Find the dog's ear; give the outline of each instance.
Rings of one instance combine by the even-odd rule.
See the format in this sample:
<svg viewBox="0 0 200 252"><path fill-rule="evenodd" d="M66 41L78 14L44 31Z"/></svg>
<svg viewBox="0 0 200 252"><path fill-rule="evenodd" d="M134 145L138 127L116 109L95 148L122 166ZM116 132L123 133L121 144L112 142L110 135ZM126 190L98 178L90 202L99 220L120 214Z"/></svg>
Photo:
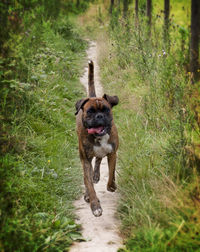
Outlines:
<svg viewBox="0 0 200 252"><path fill-rule="evenodd" d="M75 116L76 115L77 115L80 110L81 109L82 109L85 104L89 99L90 98L85 98L87 99L82 99L76 102L75 106L76 110Z"/></svg>
<svg viewBox="0 0 200 252"><path fill-rule="evenodd" d="M106 94L104 94L103 97L104 99L108 101L108 102L111 106L112 107L118 104L119 102L119 98L116 96L110 96Z"/></svg>

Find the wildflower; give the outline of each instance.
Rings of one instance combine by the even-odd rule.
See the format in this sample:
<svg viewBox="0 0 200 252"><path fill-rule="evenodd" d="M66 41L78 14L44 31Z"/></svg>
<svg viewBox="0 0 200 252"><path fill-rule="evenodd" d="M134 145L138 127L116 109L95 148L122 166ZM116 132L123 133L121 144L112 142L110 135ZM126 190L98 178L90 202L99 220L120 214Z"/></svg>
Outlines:
<svg viewBox="0 0 200 252"><path fill-rule="evenodd" d="M48 160L48 164L49 163L52 161Z"/></svg>

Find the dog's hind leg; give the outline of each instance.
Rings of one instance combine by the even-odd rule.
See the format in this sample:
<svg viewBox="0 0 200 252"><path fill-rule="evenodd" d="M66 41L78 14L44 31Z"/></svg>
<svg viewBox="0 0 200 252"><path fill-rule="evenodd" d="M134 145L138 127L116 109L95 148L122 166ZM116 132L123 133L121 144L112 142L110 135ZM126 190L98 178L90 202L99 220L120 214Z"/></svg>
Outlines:
<svg viewBox="0 0 200 252"><path fill-rule="evenodd" d="M114 192L117 188L115 181L115 175L116 159L116 153L110 153L112 154L108 154L107 158L108 158L109 176L107 187L107 190L111 192Z"/></svg>
<svg viewBox="0 0 200 252"><path fill-rule="evenodd" d="M87 189L88 188L85 189L84 199L88 204L90 202L89 193Z"/></svg>
<svg viewBox="0 0 200 252"><path fill-rule="evenodd" d="M93 177L93 183L98 183L100 179L100 166L102 159L103 158L100 158L96 157L95 162L94 170Z"/></svg>

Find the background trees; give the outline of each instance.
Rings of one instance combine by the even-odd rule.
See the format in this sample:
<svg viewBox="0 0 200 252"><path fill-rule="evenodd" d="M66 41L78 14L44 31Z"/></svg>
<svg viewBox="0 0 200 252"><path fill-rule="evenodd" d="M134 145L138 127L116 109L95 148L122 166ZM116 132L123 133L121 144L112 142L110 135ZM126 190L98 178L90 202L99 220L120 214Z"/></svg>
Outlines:
<svg viewBox="0 0 200 252"><path fill-rule="evenodd" d="M185 61L184 63L188 72L188 69L191 73L192 79L191 77L192 82L199 79L200 74L199 67L200 69L199 58L199 37L200 23L199 19L200 13L200 4L198 0L191 0L191 5L190 9L191 13L191 27L185 27L176 24L173 20L174 15L170 16L170 0L163 0L163 9L161 6L161 13L156 13L158 10L158 8L153 10L153 6L157 3L151 0L135 0L134 3L135 9L133 14L135 19L135 28L137 28L139 20L139 14L142 21L145 16L145 8L146 10L146 14L148 26L149 34L151 34L152 24L155 28L155 24L163 15L163 24L162 22L163 30L163 38L166 50L169 50L170 40L170 33L173 36L177 36L180 32L181 38L181 44L179 49L184 55ZM123 16L128 19L127 15L127 11L131 2L127 0L123 0ZM185 44L187 40L188 42L187 47L189 51L185 51ZM185 8L184 3L180 8ZM174 29L177 29L177 33L176 33ZM190 56L188 59L188 53Z"/></svg>
<svg viewBox="0 0 200 252"><path fill-rule="evenodd" d="M24 26L25 25L29 26L29 22L31 23L49 19L54 20L58 17L60 12L64 12L66 15L70 12L78 13L83 12L90 5L88 4L94 0L87 1L85 0L69 1L71 0L47 0L49 1L41 0L43 1L37 0L32 0L28 1L24 0L2 0L0 4L0 27L1 25L0 34L0 53L5 53L9 50L8 48L9 46L7 42L5 46L5 42L9 39L9 33L15 32L16 33L23 30ZM26 21L22 19L26 17Z"/></svg>

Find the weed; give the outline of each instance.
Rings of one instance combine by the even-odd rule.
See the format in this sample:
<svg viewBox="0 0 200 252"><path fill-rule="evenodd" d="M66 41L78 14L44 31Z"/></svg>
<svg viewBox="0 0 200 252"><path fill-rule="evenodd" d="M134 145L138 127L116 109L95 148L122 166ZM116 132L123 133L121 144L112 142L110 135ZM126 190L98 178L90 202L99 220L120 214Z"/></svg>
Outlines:
<svg viewBox="0 0 200 252"><path fill-rule="evenodd" d="M80 37L76 27L68 18L60 18L55 25L51 21L35 22L25 36L19 34L10 36L11 53L12 57L9 63L2 59L3 73L1 77L2 88L1 93L1 149L0 182L1 192L0 203L1 207L0 214L0 250L13 251L61 251L68 250L69 246L73 241L82 239L79 231L80 227L73 220L73 202L80 192L80 170L77 155L77 147L75 131L74 102L82 95L78 80L80 72L81 60L87 45Z"/></svg>
<svg viewBox="0 0 200 252"><path fill-rule="evenodd" d="M151 41L148 37L148 31L145 27L145 22L141 19L139 29L133 29L133 23L120 18L115 23L116 17L115 12L109 28L110 47L104 46L107 51L102 53L101 66L102 80L105 86L106 92L118 95L120 100L120 104L115 112L116 123L118 127L120 139L118 180L121 199L119 206L119 212L122 222L122 231L128 238L125 251L187 251L188 247L192 251L198 248L199 244L199 227L193 219L193 215L197 217L199 213L198 208L192 197L198 192L197 183L195 177L187 151L187 147L191 140L188 133L192 119L189 106L185 97L189 96L188 80L185 74L184 63L179 56L179 46L176 42L177 36L171 39L172 48L168 52L162 42L162 31L156 26L156 34L152 33ZM192 231L186 239L188 230ZM197 189L190 190L191 185Z"/></svg>

